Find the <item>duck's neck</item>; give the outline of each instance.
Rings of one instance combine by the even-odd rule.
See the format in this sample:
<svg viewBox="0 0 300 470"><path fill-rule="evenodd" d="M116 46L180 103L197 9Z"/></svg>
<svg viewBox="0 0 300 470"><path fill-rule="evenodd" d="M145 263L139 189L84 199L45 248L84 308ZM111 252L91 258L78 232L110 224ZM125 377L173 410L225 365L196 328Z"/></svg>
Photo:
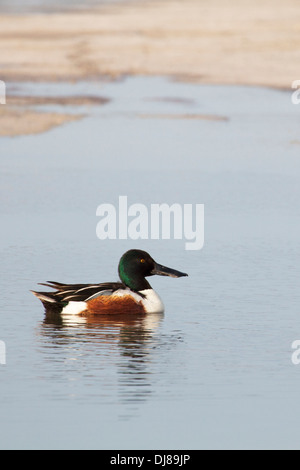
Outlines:
<svg viewBox="0 0 300 470"><path fill-rule="evenodd" d="M142 291L147 289L151 289L151 287L148 281L143 276L139 276L135 275L136 276L130 276L130 274L125 272L121 272L120 275L121 281L129 288L137 292Z"/></svg>

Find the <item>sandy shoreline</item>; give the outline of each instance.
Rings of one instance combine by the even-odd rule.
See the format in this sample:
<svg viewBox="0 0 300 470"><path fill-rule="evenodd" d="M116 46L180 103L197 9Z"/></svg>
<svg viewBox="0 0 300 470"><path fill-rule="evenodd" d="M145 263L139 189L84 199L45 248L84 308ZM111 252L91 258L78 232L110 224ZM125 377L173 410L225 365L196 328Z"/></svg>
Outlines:
<svg viewBox="0 0 300 470"><path fill-rule="evenodd" d="M61 125L67 122L74 121L79 119L83 116L58 113L43 113L33 110L24 108L6 107L4 111L0 108L0 137L12 137L33 134L37 134L45 132L53 128Z"/></svg>
<svg viewBox="0 0 300 470"><path fill-rule="evenodd" d="M35 96L25 95L17 96L11 95L7 97L6 105L0 107L0 136L5 137L11 137L45 132L53 128L61 125L65 123L81 119L85 115L80 113L74 114L69 114L65 112L58 112L40 111L39 107L48 105L64 107L69 106L98 106L106 104L110 100L96 96L72 96L68 97L42 96Z"/></svg>
<svg viewBox="0 0 300 470"><path fill-rule="evenodd" d="M92 11L56 13L52 14L0 15L0 80L19 82L26 81L35 82L93 80L105 77L113 79L128 75L169 76L182 81L192 81L198 83L263 86L289 89L294 80L300 79L300 50L299 46L300 28L300 10L297 0L251 0L166 0L162 2L129 3L98 8ZM1 108L0 127L9 128L4 122L6 114ZM12 130L11 136L20 133ZM35 105L28 100L26 105ZM10 107L8 99L6 110ZM34 121L34 112L31 117Z"/></svg>
<svg viewBox="0 0 300 470"><path fill-rule="evenodd" d="M79 12L51 14L0 15L0 76L2 80L26 81L42 81L95 79L100 76L117 77L124 74L145 75L170 75L186 80L190 79L205 83L259 85L288 88L293 80L299 79L300 50L299 46L300 28L300 9L297 0L287 0L283 2L276 0L171 0L163 2L154 2L101 7L91 12Z"/></svg>

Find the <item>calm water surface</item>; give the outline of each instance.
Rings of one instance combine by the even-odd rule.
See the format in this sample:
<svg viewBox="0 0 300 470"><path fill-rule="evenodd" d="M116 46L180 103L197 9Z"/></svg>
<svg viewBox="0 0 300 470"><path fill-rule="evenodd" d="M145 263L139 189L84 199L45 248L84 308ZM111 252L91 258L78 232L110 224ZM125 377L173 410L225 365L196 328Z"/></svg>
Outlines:
<svg viewBox="0 0 300 470"><path fill-rule="evenodd" d="M60 11L77 10L83 10L89 8L93 8L98 6L121 3L129 0L59 0L0 0L0 12L17 13L24 13L28 12L33 13L45 12L48 13ZM146 0L138 0L140 3Z"/></svg>
<svg viewBox="0 0 300 470"><path fill-rule="evenodd" d="M258 88L203 86L178 83L158 78L129 78L121 82L103 83L8 85L14 93L44 95L98 95L112 99L106 106L79 108L46 107L57 111L84 112L86 117L39 135L0 139L1 163L0 189L1 237L0 242L2 301L0 339L6 343L6 365L0 365L0 445L2 449L58 448L135 449L300 448L299 434L300 410L299 405L300 367L291 363L291 343L300 337L299 289L300 209L299 121L300 107L291 104L290 93ZM147 249L158 262L189 273L189 277L180 279L153 277L151 283L165 301L166 314L88 322L72 318L45 318L41 304L29 291L39 282L54 280L66 282L99 282L117 280L117 263L123 252L132 247ZM201 251L185 251L184 240L98 240L96 236L96 207L103 202L118 204L119 195L127 195L129 203L205 203L205 245ZM200 115L211 115L214 119L200 119Z"/></svg>

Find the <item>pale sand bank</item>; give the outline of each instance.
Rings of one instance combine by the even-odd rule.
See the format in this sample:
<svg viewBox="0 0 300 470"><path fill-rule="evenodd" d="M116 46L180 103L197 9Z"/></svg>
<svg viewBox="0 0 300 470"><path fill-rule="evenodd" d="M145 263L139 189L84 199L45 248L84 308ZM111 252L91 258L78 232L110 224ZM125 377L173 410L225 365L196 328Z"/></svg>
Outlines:
<svg viewBox="0 0 300 470"><path fill-rule="evenodd" d="M114 77L126 74L153 75L174 75L182 79L192 79L204 83L259 85L288 88L293 80L299 79L300 47L300 9L298 0L201 0L169 0L161 2L153 2L138 4L132 2L126 5L104 6L94 11L82 13L68 13L15 16L0 15L0 77L4 80L45 80L70 80L89 79L107 75Z"/></svg>
<svg viewBox="0 0 300 470"><path fill-rule="evenodd" d="M28 109L11 107L0 107L0 136L5 137L13 137L17 136L42 133L68 122L80 119L83 116L77 115L72 115L57 113L40 112Z"/></svg>
<svg viewBox="0 0 300 470"><path fill-rule="evenodd" d="M195 81L200 83L267 86L288 89L294 80L300 79L300 9L298 0L219 0L166 0L162 2L129 3L125 5L105 6L89 12L74 12L52 14L0 15L0 80L17 82L24 81L72 81L122 77L124 75L171 76L183 81ZM36 98L7 97L7 105L0 107L0 135L10 136L44 131L76 117L57 113L40 113L27 107L39 104ZM67 104L67 99L60 98L62 104ZM187 118L202 119L201 115Z"/></svg>
<svg viewBox="0 0 300 470"><path fill-rule="evenodd" d="M165 114L159 113L161 114L139 114L139 117L145 119L166 119L170 120L174 119L187 120L187 119L194 120L218 121L228 121L229 119L228 117L215 115L195 114L191 113L179 114Z"/></svg>
<svg viewBox="0 0 300 470"><path fill-rule="evenodd" d="M66 97L60 96L41 96L11 95L7 97L6 105L0 107L0 136L7 137L14 137L20 135L25 135L45 132L53 128L61 125L65 123L80 119L85 115L80 113L74 114L70 114L63 112L48 112L44 110L40 111L39 107L47 105L58 106L74 106L78 107L85 106L97 106L105 104L111 100L97 96L70 96Z"/></svg>

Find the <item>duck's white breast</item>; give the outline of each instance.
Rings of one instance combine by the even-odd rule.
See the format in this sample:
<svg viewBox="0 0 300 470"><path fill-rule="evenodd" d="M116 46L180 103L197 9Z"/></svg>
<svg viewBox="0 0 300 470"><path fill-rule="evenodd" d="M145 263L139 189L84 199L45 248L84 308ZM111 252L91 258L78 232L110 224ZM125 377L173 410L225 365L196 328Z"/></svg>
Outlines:
<svg viewBox="0 0 300 470"><path fill-rule="evenodd" d="M162 301L157 293L152 289L147 289L139 292L145 296L142 301L144 307L147 313L163 313L164 311L164 306Z"/></svg>

